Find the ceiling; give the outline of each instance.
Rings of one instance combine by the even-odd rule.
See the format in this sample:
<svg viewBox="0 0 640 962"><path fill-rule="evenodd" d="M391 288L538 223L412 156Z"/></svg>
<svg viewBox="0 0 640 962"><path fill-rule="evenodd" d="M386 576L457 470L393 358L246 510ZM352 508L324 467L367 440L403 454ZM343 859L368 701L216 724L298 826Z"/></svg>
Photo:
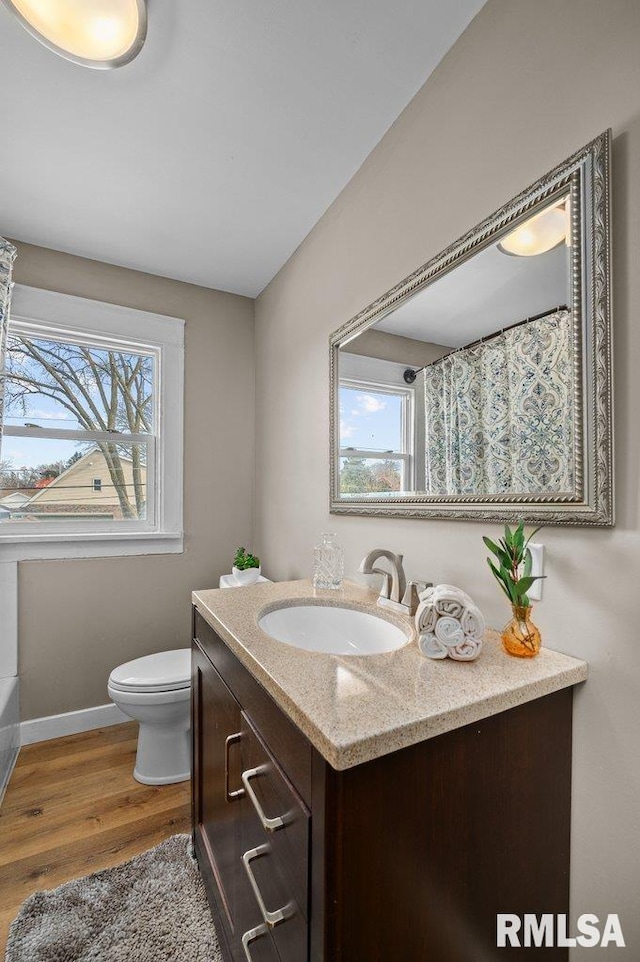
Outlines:
<svg viewBox="0 0 640 962"><path fill-rule="evenodd" d="M376 329L391 334L454 348L464 346L514 324L570 303L571 270L569 248L563 244L545 253L530 257L504 255L494 243L445 274L413 296L375 325Z"/></svg>
<svg viewBox="0 0 640 962"><path fill-rule="evenodd" d="M0 3L0 75L3 92L3 145L0 154L0 235L205 286L255 296L264 288L318 220L481 7L485 0L247 0L149 0L149 33L144 50L130 65L111 71L90 70L61 59L33 40Z"/></svg>

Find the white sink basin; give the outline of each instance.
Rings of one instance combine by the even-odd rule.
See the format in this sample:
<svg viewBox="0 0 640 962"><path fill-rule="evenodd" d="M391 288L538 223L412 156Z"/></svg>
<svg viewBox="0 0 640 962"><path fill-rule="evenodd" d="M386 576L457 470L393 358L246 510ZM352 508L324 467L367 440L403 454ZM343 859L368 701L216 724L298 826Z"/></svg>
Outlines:
<svg viewBox="0 0 640 962"><path fill-rule="evenodd" d="M271 609L258 617L258 626L273 639L291 646L311 651L343 655L371 655L396 650L407 644L411 636L410 629L404 630L395 624L375 614L343 607L306 604Z"/></svg>

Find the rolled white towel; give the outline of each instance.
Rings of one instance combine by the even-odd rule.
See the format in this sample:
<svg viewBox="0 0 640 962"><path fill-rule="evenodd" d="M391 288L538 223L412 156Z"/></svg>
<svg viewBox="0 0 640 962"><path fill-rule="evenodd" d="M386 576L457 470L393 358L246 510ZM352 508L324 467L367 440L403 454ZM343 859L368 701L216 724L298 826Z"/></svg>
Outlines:
<svg viewBox="0 0 640 962"><path fill-rule="evenodd" d="M459 620L449 616L441 616L437 621L435 627L435 636L439 642L449 648L455 647L463 643L465 639L464 633Z"/></svg>
<svg viewBox="0 0 640 962"><path fill-rule="evenodd" d="M420 601L415 618L421 652L428 657L442 659L448 654L455 660L470 661L478 656L482 648L482 639L485 629L484 616L468 594L455 586L444 584L425 588L420 594Z"/></svg>
<svg viewBox="0 0 640 962"><path fill-rule="evenodd" d="M460 619L465 608L471 601L470 597L463 591L455 586L447 584L442 584L434 587L431 600L440 615L449 615L455 618Z"/></svg>
<svg viewBox="0 0 640 962"><path fill-rule="evenodd" d="M439 585L424 589L420 594L420 602L416 614L416 625L419 632L430 632L434 630L437 617L442 616L450 616L461 621L466 609L471 608L478 612L477 608L471 598L462 590L450 585Z"/></svg>
<svg viewBox="0 0 640 962"><path fill-rule="evenodd" d="M441 584L434 587L434 595L439 599L445 600L449 599L459 601L465 604L471 601L471 599L469 595L461 589L453 585L445 584Z"/></svg>
<svg viewBox="0 0 640 962"><path fill-rule="evenodd" d="M435 634L431 633L423 633L419 635L419 646L421 653L427 657L434 659L445 659L448 655L449 650L446 645L436 638Z"/></svg>
<svg viewBox="0 0 640 962"><path fill-rule="evenodd" d="M418 633L433 633L439 616L435 606L429 598L424 598L420 603L417 609L415 617L415 621Z"/></svg>
<svg viewBox="0 0 640 962"><path fill-rule="evenodd" d="M448 648L448 655L451 659L461 661L471 661L476 659L482 651L482 640L473 640L467 637L462 643L454 647Z"/></svg>
<svg viewBox="0 0 640 962"><path fill-rule="evenodd" d="M460 600L455 600L447 598L439 598L435 603L435 608L439 615L444 616L450 616L458 620L460 619L464 611L464 603Z"/></svg>
<svg viewBox="0 0 640 962"><path fill-rule="evenodd" d="M481 640L484 634L485 628L485 619L477 606L471 601L466 607L460 619L462 629L466 637L476 640Z"/></svg>

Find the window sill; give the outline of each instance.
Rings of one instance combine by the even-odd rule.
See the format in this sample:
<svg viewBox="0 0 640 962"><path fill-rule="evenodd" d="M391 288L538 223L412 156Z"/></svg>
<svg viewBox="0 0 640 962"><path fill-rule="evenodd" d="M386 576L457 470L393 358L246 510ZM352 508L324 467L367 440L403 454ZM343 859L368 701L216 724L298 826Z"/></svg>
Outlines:
<svg viewBox="0 0 640 962"><path fill-rule="evenodd" d="M32 536L0 536L0 561L18 561L120 557L176 553L183 553L183 533L155 532L138 532L125 535L116 532L112 534L106 533L36 535Z"/></svg>

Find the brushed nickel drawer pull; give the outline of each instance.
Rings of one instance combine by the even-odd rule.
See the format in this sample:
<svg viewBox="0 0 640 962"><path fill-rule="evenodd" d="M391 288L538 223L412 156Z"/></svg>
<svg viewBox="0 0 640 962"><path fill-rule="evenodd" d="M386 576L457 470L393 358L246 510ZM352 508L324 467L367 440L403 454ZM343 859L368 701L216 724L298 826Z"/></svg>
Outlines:
<svg viewBox="0 0 640 962"><path fill-rule="evenodd" d="M244 933L241 940L243 949L248 962L253 962L248 947L251 942L268 933L268 926L264 924L260 924L260 925L249 930Z"/></svg>
<svg viewBox="0 0 640 962"><path fill-rule="evenodd" d="M250 783L250 779L266 773L266 766L262 766L244 771L241 775L241 779L247 794L251 801L265 831L269 832L273 832L285 825L285 821L283 817L279 816L271 818L266 816Z"/></svg>
<svg viewBox="0 0 640 962"><path fill-rule="evenodd" d="M229 790L229 749L231 745L240 741L242 733L238 732L228 736L225 740L225 757L224 762L225 784L225 794L227 802L231 802L245 795L245 790L242 788L232 791Z"/></svg>
<svg viewBox="0 0 640 962"><path fill-rule="evenodd" d="M261 913L265 923L271 929L286 919L291 912L291 907L289 904L282 909L278 909L272 912L267 909L250 864L253 860L270 853L270 848L268 844L264 844L246 852L242 855L242 861L258 904Z"/></svg>

